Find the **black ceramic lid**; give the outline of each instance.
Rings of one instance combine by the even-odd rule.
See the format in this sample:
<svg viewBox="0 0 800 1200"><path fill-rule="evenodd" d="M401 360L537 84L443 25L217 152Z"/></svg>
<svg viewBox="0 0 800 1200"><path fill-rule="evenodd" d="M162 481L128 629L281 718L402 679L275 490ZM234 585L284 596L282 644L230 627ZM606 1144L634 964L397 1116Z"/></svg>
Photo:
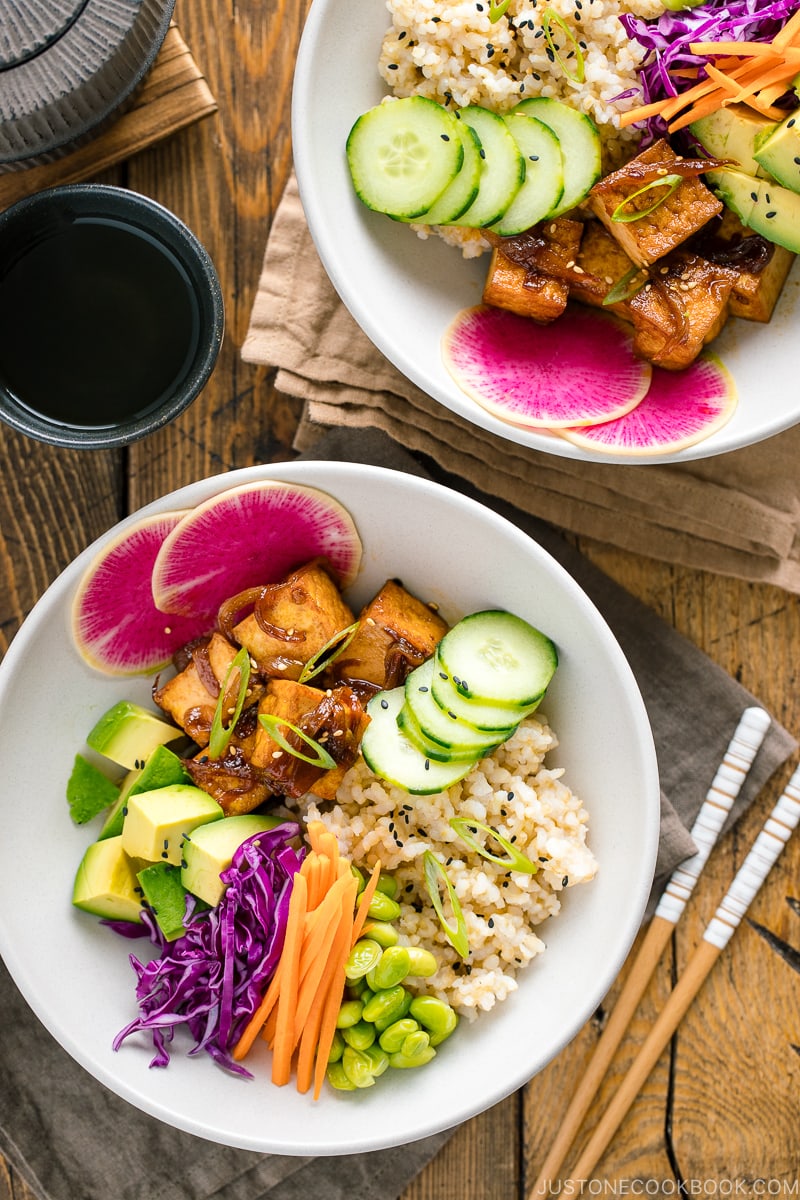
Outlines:
<svg viewBox="0 0 800 1200"><path fill-rule="evenodd" d="M93 135L129 99L153 62L165 36L176 0L1 0L0 13L0 172L53 160Z"/></svg>

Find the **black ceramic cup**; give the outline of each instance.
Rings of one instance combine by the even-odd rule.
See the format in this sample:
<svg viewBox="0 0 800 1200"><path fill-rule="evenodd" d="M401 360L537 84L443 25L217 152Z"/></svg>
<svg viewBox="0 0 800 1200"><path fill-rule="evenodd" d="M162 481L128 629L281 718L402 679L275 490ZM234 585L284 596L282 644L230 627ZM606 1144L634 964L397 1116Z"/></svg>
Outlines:
<svg viewBox="0 0 800 1200"><path fill-rule="evenodd" d="M39 192L0 213L0 419L29 437L60 446L95 449L128 445L170 422L187 408L202 390L214 367L223 337L224 315L220 284L211 258L192 232L172 212L145 196L117 187L80 183Z"/></svg>

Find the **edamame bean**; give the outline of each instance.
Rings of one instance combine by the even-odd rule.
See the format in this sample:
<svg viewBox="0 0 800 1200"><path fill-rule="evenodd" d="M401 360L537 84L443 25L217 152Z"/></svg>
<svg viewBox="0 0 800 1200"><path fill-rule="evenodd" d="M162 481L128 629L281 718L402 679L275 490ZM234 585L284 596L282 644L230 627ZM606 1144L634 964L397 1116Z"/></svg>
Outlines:
<svg viewBox="0 0 800 1200"><path fill-rule="evenodd" d="M432 1047L438 1045L452 1033L458 1024L458 1016L451 1006L437 997L430 995L414 997L409 1007L409 1012L429 1033Z"/></svg>
<svg viewBox="0 0 800 1200"><path fill-rule="evenodd" d="M341 1062L338 1061L328 1066L326 1072L327 1078L331 1085L338 1090L348 1091L352 1091L356 1090L355 1086L349 1079L345 1073Z"/></svg>
<svg viewBox="0 0 800 1200"><path fill-rule="evenodd" d="M409 957L409 975L416 977L423 977L428 978L434 975L438 969L438 963L432 952L422 947L416 946L406 946Z"/></svg>
<svg viewBox="0 0 800 1200"><path fill-rule="evenodd" d="M375 1085L375 1076L371 1060L366 1053L349 1046L345 1046L341 1063L345 1076L357 1089L365 1088Z"/></svg>
<svg viewBox="0 0 800 1200"><path fill-rule="evenodd" d="M427 1051L430 1045L430 1038L428 1033L420 1029L407 1035L404 1039L400 1048L400 1053L407 1058L414 1058Z"/></svg>
<svg viewBox="0 0 800 1200"><path fill-rule="evenodd" d="M354 980L364 977L379 961L384 950L378 942L368 938L360 938L352 948L345 964L345 975L348 980Z"/></svg>
<svg viewBox="0 0 800 1200"><path fill-rule="evenodd" d="M390 875L381 873L376 886L376 891L380 892L392 899L396 898L398 887L396 879Z"/></svg>
<svg viewBox="0 0 800 1200"><path fill-rule="evenodd" d="M378 1044L374 1044L367 1048L364 1052L373 1065L373 1076L376 1078L383 1074L389 1067L389 1056Z"/></svg>
<svg viewBox="0 0 800 1200"><path fill-rule="evenodd" d="M374 1023L379 1033L394 1021L404 1016L408 1010L411 1002L411 996L401 985L397 985L392 988L378 991L374 994L364 1007L362 1014L364 1020Z"/></svg>
<svg viewBox="0 0 800 1200"><path fill-rule="evenodd" d="M401 912L399 904L393 899L377 889L373 896L368 909L368 917L383 921L392 921L397 919Z"/></svg>
<svg viewBox="0 0 800 1200"><path fill-rule="evenodd" d="M436 1054L436 1050L430 1044L428 1048L421 1053L409 1058L404 1055L400 1052L390 1055L390 1067L402 1069L418 1067L424 1065L433 1059Z"/></svg>
<svg viewBox="0 0 800 1200"><path fill-rule="evenodd" d="M328 1057L328 1063L332 1064L337 1062L341 1059L345 1043L341 1033L338 1029L335 1030Z"/></svg>
<svg viewBox="0 0 800 1200"><path fill-rule="evenodd" d="M364 1006L360 1000L346 1000L341 1005L337 1017L336 1028L342 1030L354 1026L361 1020Z"/></svg>
<svg viewBox="0 0 800 1200"><path fill-rule="evenodd" d="M372 921L368 920L363 927L363 935L375 941L380 945L385 948L396 945L399 939L399 935L397 931L389 922L383 921Z"/></svg>
<svg viewBox="0 0 800 1200"><path fill-rule="evenodd" d="M389 1054L399 1052L406 1038L420 1029L419 1023L412 1018L406 1017L394 1022L379 1035L379 1046Z"/></svg>
<svg viewBox="0 0 800 1200"><path fill-rule="evenodd" d="M357 1050L365 1050L375 1042L377 1034L374 1025L362 1019L355 1024L342 1030L341 1036L346 1044Z"/></svg>
<svg viewBox="0 0 800 1200"><path fill-rule="evenodd" d="M357 895L360 895L364 891L366 884L364 876L360 869L352 863L350 865L350 871L357 881Z"/></svg>
<svg viewBox="0 0 800 1200"><path fill-rule="evenodd" d="M391 988L403 981L409 973L409 966L410 962L407 948L402 946L395 946L384 949L377 962L367 974L367 982L374 992Z"/></svg>

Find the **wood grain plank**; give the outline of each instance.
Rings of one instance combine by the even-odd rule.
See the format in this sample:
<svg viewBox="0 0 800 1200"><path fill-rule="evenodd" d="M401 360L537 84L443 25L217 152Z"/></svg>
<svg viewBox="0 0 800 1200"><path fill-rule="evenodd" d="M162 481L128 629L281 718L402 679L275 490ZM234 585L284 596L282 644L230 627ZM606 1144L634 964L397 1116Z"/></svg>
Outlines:
<svg viewBox="0 0 800 1200"><path fill-rule="evenodd" d="M177 27L171 25L157 59L141 87L132 106L100 134L65 157L48 164L0 175L0 210L26 196L45 188L97 178L99 173L139 152L149 145L216 111L216 102L202 74L196 65Z"/></svg>

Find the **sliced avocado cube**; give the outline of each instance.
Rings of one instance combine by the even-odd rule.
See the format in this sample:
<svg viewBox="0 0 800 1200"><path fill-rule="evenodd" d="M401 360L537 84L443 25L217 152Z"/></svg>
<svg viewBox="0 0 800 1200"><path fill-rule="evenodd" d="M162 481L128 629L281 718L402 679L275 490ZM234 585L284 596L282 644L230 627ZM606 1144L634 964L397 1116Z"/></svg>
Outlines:
<svg viewBox="0 0 800 1200"><path fill-rule="evenodd" d="M153 790L174 784L191 782L191 777L180 757L163 745L159 745L154 749L143 768L135 768L126 775L122 782L118 798L111 809L98 836L98 840L121 834L129 796L144 791Z"/></svg>
<svg viewBox="0 0 800 1200"><path fill-rule="evenodd" d="M744 105L725 107L695 121L689 127L690 131L709 155L722 159L732 159L734 168L754 177L764 177L767 173L758 159L757 147L764 138L770 135L777 126L775 122Z"/></svg>
<svg viewBox="0 0 800 1200"><path fill-rule="evenodd" d="M724 203L736 213L742 223L765 238L795 253L800 253L800 194L767 180L756 179L743 173L725 168L706 174L709 184Z"/></svg>
<svg viewBox="0 0 800 1200"><path fill-rule="evenodd" d="M283 823L283 818L267 815L244 814L226 817L221 820L196 828L184 843L181 876L183 887L213 907L218 904L225 890L220 876L231 864L234 853L243 842L256 834L267 831Z"/></svg>
<svg viewBox="0 0 800 1200"><path fill-rule="evenodd" d="M161 720L157 716L140 706L128 701L119 701L100 718L87 737L87 743L90 748L128 769L143 766L156 746L166 744L184 736L181 730Z"/></svg>
<svg viewBox="0 0 800 1200"><path fill-rule="evenodd" d="M119 786L106 776L99 768L78 753L75 758L72 770L66 787L66 796L73 821L77 824L84 824L106 809L116 801L119 795Z"/></svg>
<svg viewBox="0 0 800 1200"><path fill-rule="evenodd" d="M158 862L150 865L138 872L137 878L142 889L144 901L153 914L159 927L168 941L175 940L185 932L184 920L185 916L187 891L181 881L181 873L178 867L165 862Z"/></svg>
<svg viewBox="0 0 800 1200"><path fill-rule="evenodd" d="M759 146L755 153L755 158L766 173L774 178L778 183L794 192L800 192L800 117L796 114L791 114L775 128L773 132Z"/></svg>
<svg viewBox="0 0 800 1200"><path fill-rule="evenodd" d="M182 859L182 844L187 835L200 825L221 819L224 811L214 799L199 788L184 783L130 795L121 836L124 849L129 856L152 862L164 861L180 866Z"/></svg>
<svg viewBox="0 0 800 1200"><path fill-rule="evenodd" d="M87 849L77 871L73 890L72 903L80 909L107 919L141 923L142 898L134 867L123 848L121 836L92 843Z"/></svg>

